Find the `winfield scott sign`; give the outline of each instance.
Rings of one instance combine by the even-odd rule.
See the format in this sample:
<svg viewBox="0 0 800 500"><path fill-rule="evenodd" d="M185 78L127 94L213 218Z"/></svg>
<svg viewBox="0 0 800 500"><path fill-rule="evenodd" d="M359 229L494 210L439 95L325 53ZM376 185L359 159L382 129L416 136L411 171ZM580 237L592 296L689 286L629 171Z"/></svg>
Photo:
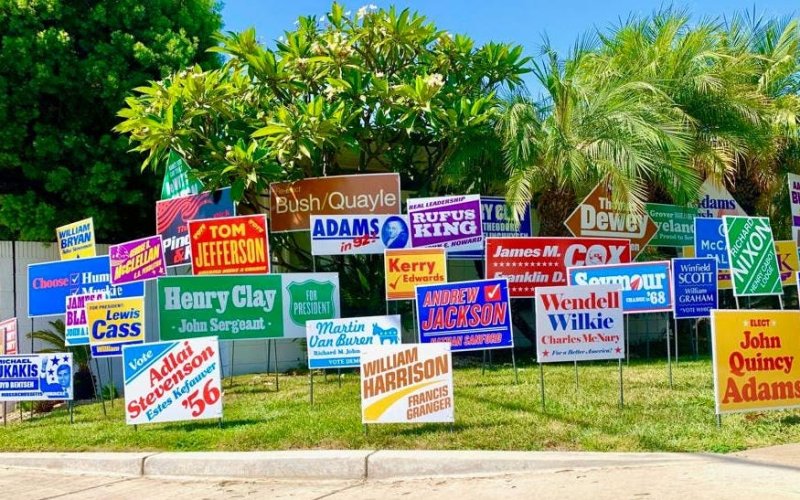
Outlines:
<svg viewBox="0 0 800 500"><path fill-rule="evenodd" d="M271 231L278 232L310 230L310 215L350 215L399 214L401 210L399 174L389 173L385 174L367 174L310 178L292 182L270 183L270 217Z"/></svg>

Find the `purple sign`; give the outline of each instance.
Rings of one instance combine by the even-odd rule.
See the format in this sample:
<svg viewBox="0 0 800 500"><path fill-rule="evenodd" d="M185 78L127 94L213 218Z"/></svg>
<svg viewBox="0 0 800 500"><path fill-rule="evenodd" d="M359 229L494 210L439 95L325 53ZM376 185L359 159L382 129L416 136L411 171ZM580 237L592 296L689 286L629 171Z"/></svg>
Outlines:
<svg viewBox="0 0 800 500"><path fill-rule="evenodd" d="M109 252L111 275L111 284L116 285L148 280L167 275L161 236L157 235L136 240L109 247Z"/></svg>
<svg viewBox="0 0 800 500"><path fill-rule="evenodd" d="M416 248L427 247L445 247L448 252L455 251L483 251L483 235L481 219L480 195L466 195L428 198L407 199L407 210L410 222L412 247Z"/></svg>

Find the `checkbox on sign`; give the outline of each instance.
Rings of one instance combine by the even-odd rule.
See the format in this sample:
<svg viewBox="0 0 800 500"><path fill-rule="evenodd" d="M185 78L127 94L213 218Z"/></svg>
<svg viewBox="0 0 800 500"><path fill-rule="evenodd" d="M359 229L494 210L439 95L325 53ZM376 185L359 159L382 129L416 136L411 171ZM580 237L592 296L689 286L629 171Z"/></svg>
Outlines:
<svg viewBox="0 0 800 500"><path fill-rule="evenodd" d="M484 302L490 302L499 301L501 296L500 289L500 284L492 286L490 285L484 286Z"/></svg>
<svg viewBox="0 0 800 500"><path fill-rule="evenodd" d="M71 273L70 276L70 283L73 284L79 284L80 277L80 273Z"/></svg>

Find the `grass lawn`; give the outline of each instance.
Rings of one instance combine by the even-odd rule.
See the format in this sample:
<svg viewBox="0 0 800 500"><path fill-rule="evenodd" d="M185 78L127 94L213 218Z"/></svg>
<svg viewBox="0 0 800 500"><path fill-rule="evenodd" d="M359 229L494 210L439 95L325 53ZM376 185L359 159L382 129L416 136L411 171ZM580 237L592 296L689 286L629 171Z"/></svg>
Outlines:
<svg viewBox="0 0 800 500"><path fill-rule="evenodd" d="M673 369L675 389L670 389L666 361L634 362L624 368L625 408L619 409L618 369L616 363L579 364L579 387L576 391L573 365L545 366L546 413L541 407L538 365L523 362L519 371L519 384L515 386L511 365L496 366L482 375L480 366L460 367L455 355L455 426L427 424L371 426L366 436L360 420L359 376L351 372L343 375L341 389L333 376L315 375L314 407L309 405L309 375L280 375L280 391L275 391L273 374L235 376L232 387L225 381L223 426L214 421L184 422L133 427L125 424L122 399L117 399L105 418L99 403L76 406L73 426L65 408L0 428L0 451L67 451L90 450L125 451L182 450L375 449L595 450L600 451L701 451L726 452L761 446L800 441L800 411L779 411L725 416L720 430L715 423L710 359L682 360Z"/></svg>

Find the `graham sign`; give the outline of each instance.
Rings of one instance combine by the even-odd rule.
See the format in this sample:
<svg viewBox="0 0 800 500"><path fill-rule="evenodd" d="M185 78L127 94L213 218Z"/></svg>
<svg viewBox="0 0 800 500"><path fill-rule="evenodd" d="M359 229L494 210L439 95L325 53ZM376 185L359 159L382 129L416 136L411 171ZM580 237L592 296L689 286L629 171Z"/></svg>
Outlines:
<svg viewBox="0 0 800 500"><path fill-rule="evenodd" d="M711 310L718 308L717 261L712 258L673 258L674 313L676 319L709 317Z"/></svg>
<svg viewBox="0 0 800 500"><path fill-rule="evenodd" d="M179 276L162 277L158 281L159 318L160 336L161 340L175 340L208 336L216 336L221 340L234 340L272 338L303 338L306 332L306 321L339 318L340 312L338 273L291 273L293 274Z"/></svg>
<svg viewBox="0 0 800 500"><path fill-rule="evenodd" d="M421 343L449 343L453 351L463 351L508 348L513 348L513 334L507 281L503 279L493 279L434 285L416 286L416 299L417 317Z"/></svg>
<svg viewBox="0 0 800 500"><path fill-rule="evenodd" d="M342 255L365 254L383 254L385 249L401 249L410 247L410 236L408 219L407 215L359 215L319 216L311 215L311 249L312 255Z"/></svg>
<svg viewBox="0 0 800 500"><path fill-rule="evenodd" d="M272 232L305 231L310 230L310 215L362 215L397 214L401 213L400 180L399 174L383 173L309 178L291 182L270 183L270 223Z"/></svg>
<svg viewBox="0 0 800 500"><path fill-rule="evenodd" d="M13 355L0 356L0 401L73 400L73 369L71 353L49 353L47 354Z"/></svg>
<svg viewBox="0 0 800 500"><path fill-rule="evenodd" d="M231 195L231 188L224 188L216 191L185 196L156 202L156 233L162 236L165 259L167 267L189 264L191 259L190 239L188 229L188 221L195 219L203 219L234 216L235 212L234 204Z"/></svg>
<svg viewBox="0 0 800 500"><path fill-rule="evenodd" d="M482 229L480 196L475 195L427 198L407 199L407 210L410 223L412 247L445 247L448 252L457 251L481 251L483 247L483 234Z"/></svg>
<svg viewBox="0 0 800 500"><path fill-rule="evenodd" d="M710 178L705 180L704 184L701 186L699 204L699 211L698 216L703 217L720 218L726 215L736 215L745 216L747 215L725 187L713 181Z"/></svg>
<svg viewBox="0 0 800 500"><path fill-rule="evenodd" d="M145 341L145 310L143 297L85 302L85 306L92 357L116 357L122 355L122 349L123 345L140 344Z"/></svg>
<svg viewBox="0 0 800 500"><path fill-rule="evenodd" d="M266 214L244 216L189 220L192 263L192 271L193 275L216 274L251 274L268 273L270 269Z"/></svg>
<svg viewBox="0 0 800 500"><path fill-rule="evenodd" d="M765 217L749 217L725 216L723 220L725 225L726 240L730 262L735 295L740 296L769 295L782 294L782 289L780 275L773 237L769 219Z"/></svg>
<svg viewBox="0 0 800 500"><path fill-rule="evenodd" d="M711 324L716 414L736 412L794 408L800 406L800 367L795 362L800 351L800 336L797 329L800 324L800 311L750 310L714 310L711 314Z"/></svg>
<svg viewBox="0 0 800 500"><path fill-rule="evenodd" d="M110 263L108 255L90 258L34 264L28 265L28 317L59 315L66 313L66 296L81 294L104 292L108 298L119 298L145 295L142 282L116 286L111 285Z"/></svg>
<svg viewBox="0 0 800 500"><path fill-rule="evenodd" d="M454 422L454 404L452 374L452 362L449 344L438 343L383 346L367 346L362 349L360 366L361 382L362 424L386 423Z"/></svg>
<svg viewBox="0 0 800 500"><path fill-rule="evenodd" d="M135 240L117 245L109 246L109 253L111 269L111 283L117 285L154 279L160 276L166 275L166 268L161 237L158 235Z"/></svg>
<svg viewBox="0 0 800 500"><path fill-rule="evenodd" d="M3 355L17 354L17 318L11 318L0 322L0 348Z"/></svg>
<svg viewBox="0 0 800 500"><path fill-rule="evenodd" d="M515 220L513 213L513 209L508 206L505 199L500 197L492 197L480 196L482 229L484 238L493 237L529 237L533 236L530 205L526 203L522 216L519 221ZM472 251L456 251L447 253L450 259L466 259L479 260L484 258L484 253L481 249Z"/></svg>
<svg viewBox="0 0 800 500"><path fill-rule="evenodd" d="M126 423L130 425L187 420L222 418L222 394L218 339L207 337L177 342L163 342L124 347L123 352L125 406Z"/></svg>
<svg viewBox="0 0 800 500"><path fill-rule="evenodd" d="M360 364L361 351L365 346L382 345L392 345L401 343L402 326L400 314L389 316L377 316L307 321L306 326L306 334L309 369L350 368L357 368Z"/></svg>
<svg viewBox="0 0 800 500"><path fill-rule="evenodd" d="M58 227L56 232L60 255L61 260L66 260L96 256L95 240L93 222L93 218L88 218L67 225Z"/></svg>
<svg viewBox="0 0 800 500"><path fill-rule="evenodd" d="M615 239L587 238L535 237L531 238L486 238L486 276L490 278L504 278L508 280L510 298L527 298L534 297L538 287L567 285L567 268L576 266L614 264L630 262L630 242Z"/></svg>
<svg viewBox="0 0 800 500"><path fill-rule="evenodd" d="M105 292L93 292L95 293L72 295L66 297L65 328L65 345L69 346L78 345L88 345L90 342L88 326L85 307L87 302L99 300L107 300Z"/></svg>
<svg viewBox="0 0 800 500"><path fill-rule="evenodd" d="M592 237L630 239L631 259L633 260L656 234L658 228L646 213L638 214L630 212L612 202L612 195L607 182L601 182L594 189L571 214L564 223L574 237Z"/></svg>
<svg viewBox="0 0 800 500"><path fill-rule="evenodd" d="M698 209L696 208L662 204L648 203L645 210L658 228L658 231L649 244L656 247L681 247L694 244L694 220L698 215Z"/></svg>
<svg viewBox="0 0 800 500"><path fill-rule="evenodd" d="M672 296L670 284L670 261L657 261L656 262L634 263L614 265L568 268L569 284L578 286L604 284L618 285L622 291L622 305L624 313L665 312L672 311Z"/></svg>
<svg viewBox="0 0 800 500"><path fill-rule="evenodd" d="M410 300L415 298L414 289L415 285L443 283L447 281L445 249L441 248L424 249L386 250L384 259L385 267L386 293L386 300Z"/></svg>
<svg viewBox="0 0 800 500"><path fill-rule="evenodd" d="M537 359L538 363L614 359L621 359L625 357L624 326L624 316L621 303L621 293L618 285L590 285L574 287L546 287L540 288L536 298L536 317Z"/></svg>

